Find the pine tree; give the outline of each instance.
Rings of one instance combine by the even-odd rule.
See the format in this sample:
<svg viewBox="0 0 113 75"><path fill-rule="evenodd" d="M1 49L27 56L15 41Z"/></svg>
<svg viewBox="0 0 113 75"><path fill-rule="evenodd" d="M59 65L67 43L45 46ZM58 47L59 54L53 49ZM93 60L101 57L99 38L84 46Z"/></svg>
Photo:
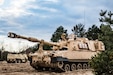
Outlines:
<svg viewBox="0 0 113 75"><path fill-rule="evenodd" d="M92 58L90 64L91 62L91 66L94 70L95 75L113 75L113 38L112 40L113 32L111 26L113 24L112 21L113 21L111 17L112 17L113 14L110 12L112 11L108 12L108 16L106 16L107 11L102 11L102 9L100 15L101 17L100 22L102 22L101 26L100 27L101 33L99 35L99 40L103 41L105 45L106 48L104 52L100 53L93 57Z"/></svg>
<svg viewBox="0 0 113 75"><path fill-rule="evenodd" d="M98 37L101 32L101 30L95 25L94 25L90 28L89 28L86 34L88 39L94 40L98 39Z"/></svg>
<svg viewBox="0 0 113 75"><path fill-rule="evenodd" d="M72 30L72 32L76 35L78 36L76 37L84 37L85 35L85 31L87 30L84 29L84 25L80 23L80 24L75 25Z"/></svg>
<svg viewBox="0 0 113 75"><path fill-rule="evenodd" d="M103 11L102 9L100 13L101 18L98 20L103 24L100 25L100 29L102 33L99 35L99 40L102 40L106 46L106 50L110 50L113 49L113 42L112 35L113 37L113 32L111 27L113 23L113 17L112 19L113 14L110 10L107 14L107 10Z"/></svg>
<svg viewBox="0 0 113 75"><path fill-rule="evenodd" d="M65 30L63 26L59 26L56 30L52 35L51 41L56 42L58 42L61 38L62 33L65 33L67 36L67 30Z"/></svg>

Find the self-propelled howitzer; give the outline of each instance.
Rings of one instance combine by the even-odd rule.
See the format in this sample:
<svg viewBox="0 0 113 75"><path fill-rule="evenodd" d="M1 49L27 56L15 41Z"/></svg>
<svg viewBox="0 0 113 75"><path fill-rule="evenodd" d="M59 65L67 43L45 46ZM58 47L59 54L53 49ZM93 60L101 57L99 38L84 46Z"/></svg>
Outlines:
<svg viewBox="0 0 113 75"><path fill-rule="evenodd" d="M34 42L40 42L39 49L39 50L34 53L33 53L29 55L31 58L30 62L31 66L37 70L45 68L46 69L51 68L56 70L57 68L57 70L66 71L70 71L70 70L72 71L78 69L88 69L90 65L87 63L92 59L90 58L100 52L105 50L103 42L96 40L89 40L86 38L81 38L77 37L73 34L69 35L67 38L65 34L62 34L61 36L61 40L58 41L60 42L47 42L43 40L39 40L35 38L20 36L22 35L18 35L14 33L9 32L8 37L15 38L20 38L28 40ZM44 44L48 45L53 46L52 51L48 50L50 51L43 50L43 46Z"/></svg>

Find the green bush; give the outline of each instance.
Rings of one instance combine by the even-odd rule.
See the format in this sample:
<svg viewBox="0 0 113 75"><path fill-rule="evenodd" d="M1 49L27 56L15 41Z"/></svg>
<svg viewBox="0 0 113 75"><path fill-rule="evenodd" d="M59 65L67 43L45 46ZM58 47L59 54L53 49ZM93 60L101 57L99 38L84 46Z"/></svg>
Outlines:
<svg viewBox="0 0 113 75"><path fill-rule="evenodd" d="M104 52L100 53L93 57L92 58L91 62L91 66L94 70L95 75L113 75L113 50L107 50Z"/></svg>

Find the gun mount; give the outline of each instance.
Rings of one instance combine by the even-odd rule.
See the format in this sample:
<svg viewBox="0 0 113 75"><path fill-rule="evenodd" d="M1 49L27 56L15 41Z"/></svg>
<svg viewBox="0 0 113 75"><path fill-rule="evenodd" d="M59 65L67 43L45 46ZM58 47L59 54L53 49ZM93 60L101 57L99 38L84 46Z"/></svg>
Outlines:
<svg viewBox="0 0 113 75"><path fill-rule="evenodd" d="M8 35L8 37L15 38L20 38L25 39L32 42L38 42L40 43L39 50L36 52L29 55L31 57L30 64L31 66L37 70L45 68L45 69L49 68L56 69L64 71L72 71L78 69L88 69L90 65L88 63L91 59L91 57L102 51L106 50L105 49L103 42L98 40L89 40L86 38L82 38L76 37L76 36L72 34L67 38L66 38L65 34L62 34L61 36L61 40L58 42L47 42L43 40L40 40L35 38L22 36L20 35L18 35L14 33L9 32ZM48 45L53 46L53 50L52 51L48 50L50 51L43 50L43 47L42 47L44 44Z"/></svg>

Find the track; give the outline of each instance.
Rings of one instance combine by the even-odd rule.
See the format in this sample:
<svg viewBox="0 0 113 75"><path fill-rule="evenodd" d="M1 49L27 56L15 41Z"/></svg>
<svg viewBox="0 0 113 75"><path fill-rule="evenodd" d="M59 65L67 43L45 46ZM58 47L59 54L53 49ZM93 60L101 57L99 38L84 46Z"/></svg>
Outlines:
<svg viewBox="0 0 113 75"><path fill-rule="evenodd" d="M37 71L30 66L29 63L30 62L24 63L12 63L0 62L0 75L94 75L92 72L92 70L79 70L67 72L57 73L58 72L44 71Z"/></svg>

